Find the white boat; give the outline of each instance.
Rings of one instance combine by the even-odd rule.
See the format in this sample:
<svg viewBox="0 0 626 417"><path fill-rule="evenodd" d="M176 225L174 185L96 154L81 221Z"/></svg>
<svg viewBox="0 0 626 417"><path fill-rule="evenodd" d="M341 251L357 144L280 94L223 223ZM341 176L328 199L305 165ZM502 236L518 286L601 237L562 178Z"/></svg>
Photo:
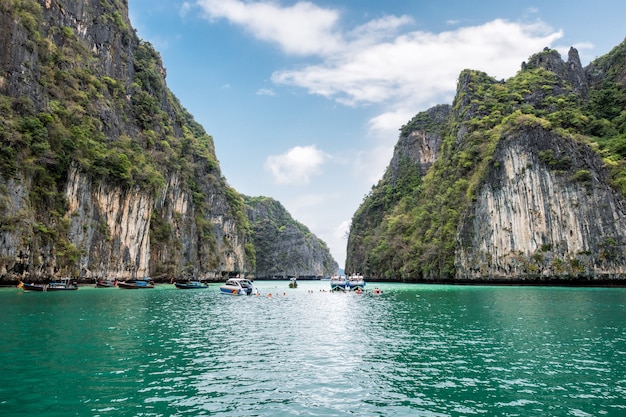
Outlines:
<svg viewBox="0 0 626 417"><path fill-rule="evenodd" d="M366 284L366 283L363 276L358 274L353 274L348 277L347 281L346 288L350 290L363 290Z"/></svg>
<svg viewBox="0 0 626 417"><path fill-rule="evenodd" d="M332 276L330 280L331 290L332 291L345 291L347 288L347 282L344 276L339 275L337 276Z"/></svg>
<svg viewBox="0 0 626 417"><path fill-rule="evenodd" d="M224 284L220 286L220 292L224 294L235 295L255 295L260 294L258 290L253 284L250 280L243 278L229 278Z"/></svg>

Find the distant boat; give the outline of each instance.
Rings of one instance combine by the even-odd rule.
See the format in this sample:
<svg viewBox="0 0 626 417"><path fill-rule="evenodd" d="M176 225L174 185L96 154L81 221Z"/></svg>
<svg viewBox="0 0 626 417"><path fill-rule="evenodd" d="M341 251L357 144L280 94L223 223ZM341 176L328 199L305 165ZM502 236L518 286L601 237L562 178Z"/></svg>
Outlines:
<svg viewBox="0 0 626 417"><path fill-rule="evenodd" d="M243 278L229 278L224 284L220 286L220 291L222 294L239 295L255 295L260 294L258 290L253 284L250 280Z"/></svg>
<svg viewBox="0 0 626 417"><path fill-rule="evenodd" d="M76 281L69 278L62 278L62 279L45 284L25 283L20 281L17 288L21 288L25 291L35 291L39 292L56 291L78 290L78 285Z"/></svg>
<svg viewBox="0 0 626 417"><path fill-rule="evenodd" d="M345 291L347 288L347 282L344 276L339 275L337 276L332 276L330 280L331 291Z"/></svg>
<svg viewBox="0 0 626 417"><path fill-rule="evenodd" d="M297 288L298 284L297 285L297 280L296 278L292 278L290 279L289 288Z"/></svg>
<svg viewBox="0 0 626 417"><path fill-rule="evenodd" d="M154 288L155 285L153 280L148 277L144 278L121 281L118 282L118 287L122 289L145 289Z"/></svg>
<svg viewBox="0 0 626 417"><path fill-rule="evenodd" d="M204 284L197 280L182 280L178 281L175 281L174 284L176 288L181 289L204 289L208 288L208 285Z"/></svg>
<svg viewBox="0 0 626 417"><path fill-rule="evenodd" d="M363 276L358 274L353 274L348 277L347 281L346 288L350 290L363 290L366 284L366 283Z"/></svg>
<svg viewBox="0 0 626 417"><path fill-rule="evenodd" d="M118 282L116 277L112 279L108 278L109 279L102 279L96 280L95 287L98 288L108 288L117 286Z"/></svg>

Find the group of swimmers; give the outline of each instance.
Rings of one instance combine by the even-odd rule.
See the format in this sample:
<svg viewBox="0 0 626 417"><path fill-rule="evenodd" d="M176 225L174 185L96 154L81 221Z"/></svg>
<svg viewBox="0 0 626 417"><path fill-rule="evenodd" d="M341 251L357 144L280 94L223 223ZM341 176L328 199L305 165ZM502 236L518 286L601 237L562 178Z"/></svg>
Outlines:
<svg viewBox="0 0 626 417"><path fill-rule="evenodd" d="M272 293L268 293L268 298L272 298L273 296L273 294ZM283 297L286 297L286 292L283 292ZM258 296L260 296L260 293L255 294ZM276 297L277 296L280 294L276 293Z"/></svg>
<svg viewBox="0 0 626 417"><path fill-rule="evenodd" d="M372 294L376 295L380 295L384 292L377 287L372 290ZM358 288L353 292L357 294L362 294L366 292L363 288ZM275 296L279 296L280 294L278 292L274 294L270 292L267 296L268 298L272 298ZM337 291L331 291L324 289L320 289L319 291L320 293L333 292L339 292ZM310 294L316 293L315 292L317 291L311 290L306 291ZM285 297L287 296L287 293L283 291L282 296ZM261 294L256 292L256 296L260 296ZM344 293L347 291L339 291Z"/></svg>
<svg viewBox="0 0 626 417"><path fill-rule="evenodd" d="M337 292L346 293L351 291L339 290L330 290L320 289L319 292L324 292L322 293L329 292ZM381 294L384 292L377 287L372 290L372 294L377 295ZM358 288L352 292L358 294L362 294L366 292L363 288ZM315 291L313 290L308 290L308 293L315 293Z"/></svg>

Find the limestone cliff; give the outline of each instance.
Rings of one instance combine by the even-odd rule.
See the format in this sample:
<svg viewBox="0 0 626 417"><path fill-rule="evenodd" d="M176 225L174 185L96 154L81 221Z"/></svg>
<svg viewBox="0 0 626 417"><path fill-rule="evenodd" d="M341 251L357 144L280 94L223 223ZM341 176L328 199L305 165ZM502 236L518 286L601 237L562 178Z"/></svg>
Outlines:
<svg viewBox="0 0 626 417"><path fill-rule="evenodd" d="M390 211L406 196L418 188L421 182L421 178L438 158L444 134L442 129L451 114L451 105L439 105L417 115L406 125L401 130L400 137L395 147L391 161L378 185L372 188L370 195L366 198L353 216L347 249L347 258L346 271L350 273L360 271L369 271L368 265L370 257L368 253L375 249L371 246L378 240L371 237L371 232L380 228L384 222L385 215Z"/></svg>
<svg viewBox="0 0 626 417"><path fill-rule="evenodd" d="M294 277L305 279L312 279L331 276L337 274L338 264L332 257L325 243L318 238L305 226L294 220L280 202L266 197L246 197L246 202L248 217L251 223L253 240L256 253L256 278L275 279Z"/></svg>
<svg viewBox="0 0 626 417"><path fill-rule="evenodd" d="M477 279L502 280L511 277L536 278L544 280L559 277L594 279L624 279L626 272L625 254L626 218L623 195L619 195L608 185L607 174L599 157L589 147L540 128L524 128L501 139L494 155L494 166L478 192L475 203L471 205L460 225L455 261L457 276L464 279ZM546 159L544 155L557 155L568 158L567 169L555 169L549 165L553 158Z"/></svg>
<svg viewBox="0 0 626 417"><path fill-rule="evenodd" d="M566 63L555 50L546 49L524 62L518 74L507 80L498 81L481 72L466 70L460 75L455 99L450 112L435 108L419 114L401 130L400 138L387 172L354 215L348 243L346 270L361 270L368 277L378 279L420 281L593 283L623 282L626 277L626 218L625 213L626 167L626 41L584 69L574 48L570 49ZM396 178L412 178L409 182L399 183ZM424 152L426 142L430 151Z"/></svg>
<svg viewBox="0 0 626 417"><path fill-rule="evenodd" d="M243 199L222 177L210 137L168 90L161 58L150 44L139 39L129 23L127 0L0 0L0 173L0 276L3 280L28 279L48 279L55 276L71 276L85 280L108 276L123 278L150 275L161 280L184 274L206 279L247 272L254 263Z"/></svg>

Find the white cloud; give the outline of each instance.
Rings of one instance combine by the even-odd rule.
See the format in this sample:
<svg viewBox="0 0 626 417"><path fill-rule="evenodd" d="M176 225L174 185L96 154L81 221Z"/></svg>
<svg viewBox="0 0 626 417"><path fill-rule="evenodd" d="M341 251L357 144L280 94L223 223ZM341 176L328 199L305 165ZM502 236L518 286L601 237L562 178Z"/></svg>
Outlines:
<svg viewBox="0 0 626 417"><path fill-rule="evenodd" d="M331 55L319 56L318 63L293 69L277 70L272 75L272 81L277 84L303 88L310 94L322 96L348 106L378 105L382 111L369 120L370 136L375 142L373 148L361 151L356 158L354 169L375 183L380 177L392 153L393 145L397 140L399 128L418 112L439 103L451 103L456 92L457 80L461 71L467 68L481 70L497 78L508 78L518 71L523 60L562 37L562 32L554 30L540 22L525 24L498 19L477 26L459 27L439 33L404 30L412 21L406 17L387 17L364 24L346 34L335 43L340 46Z"/></svg>
<svg viewBox="0 0 626 417"><path fill-rule="evenodd" d="M289 149L286 153L279 155L272 155L267 157L265 166L272 174L275 181L279 184L305 184L309 182L311 176L319 173L319 169L324 162L329 158L329 155L320 150L319 151L315 145L302 147L298 146Z"/></svg>
<svg viewBox="0 0 626 417"><path fill-rule="evenodd" d="M277 94L271 89L266 88L262 88L258 90L256 94L259 95L270 96L274 96Z"/></svg>
<svg viewBox="0 0 626 417"><path fill-rule="evenodd" d="M386 41L375 43L364 42L363 38L354 40L331 57L325 59L320 63L302 68L276 71L271 78L276 83L302 87L310 93L327 97L348 105L357 105L375 103L384 103L397 106L406 103L415 110L442 94L454 92L459 73L466 68L483 70L496 77L507 77L513 75L525 58L549 45L562 36L560 32L555 32L541 24L524 25L497 19L479 26L466 27L439 33L421 32L417 31L404 33Z"/></svg>
<svg viewBox="0 0 626 417"><path fill-rule="evenodd" d="M344 50L348 46L353 48L360 46L372 45L394 37L398 32L401 27L413 23L413 19L408 16L385 16L381 18L372 20L363 24L348 32L346 38L350 40L343 46Z"/></svg>
<svg viewBox="0 0 626 417"><path fill-rule="evenodd" d="M441 32L415 31L413 19L407 16L384 16L355 27L341 27L340 10L318 6L308 1L300 1L288 6L281 6L280 0L194 0L210 20L224 19L243 28L259 40L274 44L287 54L306 57L306 61L295 62L293 67L276 70L271 77L272 83L300 88L313 95L318 95L348 106L376 106L378 113L369 120L370 149L354 150L352 174L361 180L376 183L383 173L398 137L398 129L418 112L439 103L451 103L456 91L458 76L463 69L477 69L497 78L508 78L519 70L521 62L547 46L551 47L563 34L539 21L523 23L497 19L478 25L462 27L462 21L448 21L448 30ZM281 155L268 156L266 166L278 184L306 184L329 157L314 146L293 148ZM528 9L525 16L532 16L537 10Z"/></svg>
<svg viewBox="0 0 626 417"><path fill-rule="evenodd" d="M586 65L585 62L588 62L594 59L596 57L589 51L593 51L594 47L593 43L587 42L583 42L572 45L558 45L554 47L560 54L563 59L567 61L570 47L574 47L578 50L582 65Z"/></svg>
<svg viewBox="0 0 626 417"><path fill-rule="evenodd" d="M370 119L369 124L370 130L379 132L383 135L389 132L397 132L401 126L405 124L415 115L415 111L399 109L380 114Z"/></svg>
<svg viewBox="0 0 626 417"><path fill-rule="evenodd" d="M188 2L184 2L181 6L179 10L179 16L182 18L186 18L189 13L190 13L193 6Z"/></svg>
<svg viewBox="0 0 626 417"><path fill-rule="evenodd" d="M345 246L347 238L351 224L351 220L344 220L334 229L333 233L333 237L338 240L343 240L344 242L344 246Z"/></svg>
<svg viewBox="0 0 626 417"><path fill-rule="evenodd" d="M258 39L276 44L287 53L299 55L327 53L337 48L338 36L336 32L336 26L339 14L336 10L322 8L310 2L304 1L296 3L292 6L282 7L273 2L265 1L246 2L238 0L197 0L197 3L202 9L209 20L224 19L243 27Z"/></svg>
<svg viewBox="0 0 626 417"><path fill-rule="evenodd" d="M390 137L394 143L386 139L386 142L358 152L354 161L353 168L353 173L355 177L360 179L367 184L377 184L382 177L389 162L393 154L393 148L394 144L397 140L397 133L395 137Z"/></svg>
<svg viewBox="0 0 626 417"><path fill-rule="evenodd" d="M385 120L405 118L445 98L453 97L459 72L467 68L482 70L497 78L504 78L514 75L523 60L561 37L562 33L547 26L540 21L525 24L498 19L477 26L461 27L438 33L408 30L414 21L410 16L383 16L353 28L341 28L339 10L320 7L308 1L299 1L289 6L281 6L277 1L261 0L254 1L234 0L195 0L209 20L225 19L246 29L257 39L276 44L287 54L304 55L319 59L318 63L275 71L272 75L273 83L303 88L311 94L323 96L349 106L376 104L385 106L385 112L370 122L372 127L379 128Z"/></svg>
<svg viewBox="0 0 626 417"><path fill-rule="evenodd" d="M343 220L330 231L330 235L324 237L324 241L328 246L335 259L338 263L340 268L343 268L345 264L345 255L347 244L347 238L351 224L351 220Z"/></svg>

